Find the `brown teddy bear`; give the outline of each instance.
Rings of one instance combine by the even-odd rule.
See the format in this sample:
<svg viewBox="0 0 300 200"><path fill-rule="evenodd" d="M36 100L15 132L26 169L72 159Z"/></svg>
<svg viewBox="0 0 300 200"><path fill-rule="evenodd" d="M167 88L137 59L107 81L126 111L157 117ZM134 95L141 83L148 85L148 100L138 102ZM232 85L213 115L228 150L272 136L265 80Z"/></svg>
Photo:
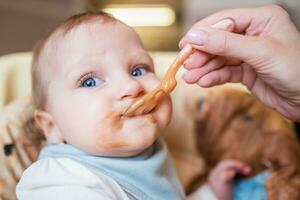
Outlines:
<svg viewBox="0 0 300 200"><path fill-rule="evenodd" d="M0 118L0 145L1 149L0 158L0 200L11 200L16 199L15 192L15 188L23 172L31 163L37 159L39 151L43 147L45 139L41 131L34 122L33 114L34 110L30 98L21 98L9 104L1 111Z"/></svg>
<svg viewBox="0 0 300 200"><path fill-rule="evenodd" d="M221 160L238 160L251 166L252 170L249 176L250 178L266 170L270 173L265 184L269 200L300 200L300 148L299 143L290 122L273 110L265 106L258 100L248 93L232 89L223 89L213 89L203 98L198 100L193 109L195 126L196 144L199 154L204 158L205 164L205 168L204 173L198 174L190 183L187 189L188 194L193 192L206 181L209 173ZM243 179L248 177L237 177Z"/></svg>

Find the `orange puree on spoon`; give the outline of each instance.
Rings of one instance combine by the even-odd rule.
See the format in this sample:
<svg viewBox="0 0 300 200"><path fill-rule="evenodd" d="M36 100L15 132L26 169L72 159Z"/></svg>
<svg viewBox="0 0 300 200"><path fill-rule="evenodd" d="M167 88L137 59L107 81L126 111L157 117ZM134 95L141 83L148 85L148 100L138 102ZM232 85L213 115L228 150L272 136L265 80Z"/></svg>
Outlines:
<svg viewBox="0 0 300 200"><path fill-rule="evenodd" d="M125 116L132 116L146 114L153 110L162 98L167 94L168 94L173 91L177 83L175 77L178 70L182 65L187 58L193 53L193 49L191 45L188 44L181 50L175 60L171 66L168 70L167 73L160 84L152 91L147 94L141 98L136 100L123 114Z"/></svg>
<svg viewBox="0 0 300 200"><path fill-rule="evenodd" d="M129 117L139 115L146 114L152 111L163 97L173 91L177 83L175 77L178 70L182 65L187 58L194 52L193 47L188 43L179 53L175 60L167 72L161 83L152 91L147 94L141 98L134 101L132 105L123 112L123 116L127 116ZM220 21L212 26L210 27L218 29L229 31L233 31L234 27L234 22L232 19L228 18Z"/></svg>

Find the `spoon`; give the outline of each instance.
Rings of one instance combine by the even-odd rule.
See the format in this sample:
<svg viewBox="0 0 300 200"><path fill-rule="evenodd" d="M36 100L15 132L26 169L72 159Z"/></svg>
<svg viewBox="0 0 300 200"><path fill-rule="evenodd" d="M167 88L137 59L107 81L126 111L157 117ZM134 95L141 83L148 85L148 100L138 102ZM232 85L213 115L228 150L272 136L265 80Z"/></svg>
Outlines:
<svg viewBox="0 0 300 200"><path fill-rule="evenodd" d="M161 82L155 89L151 91L141 98L134 101L132 105L123 112L123 116L130 117L132 116L146 114L152 111L163 97L168 94L172 92L176 86L177 83L175 77L177 72L184 62L194 51L193 47L188 43L179 53L175 59L175 60L168 70L166 74ZM215 24L211 27L217 29L229 31L233 31L234 26L234 22L231 18L227 18Z"/></svg>
<svg viewBox="0 0 300 200"><path fill-rule="evenodd" d="M153 90L141 98L135 101L123 114L123 116L126 116L130 117L130 116L146 114L153 110L155 107L163 97L173 91L177 84L175 77L177 72L187 58L194 52L192 46L188 44L181 50L173 63L167 72L160 84Z"/></svg>

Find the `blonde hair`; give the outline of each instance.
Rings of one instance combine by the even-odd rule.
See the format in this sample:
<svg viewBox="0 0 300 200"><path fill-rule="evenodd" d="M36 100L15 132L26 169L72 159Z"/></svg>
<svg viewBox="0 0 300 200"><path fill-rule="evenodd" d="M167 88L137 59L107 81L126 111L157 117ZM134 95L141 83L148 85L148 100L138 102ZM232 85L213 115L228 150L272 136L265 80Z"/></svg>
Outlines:
<svg viewBox="0 0 300 200"><path fill-rule="evenodd" d="M41 58L44 53L45 49L51 40L57 36L61 38L71 31L73 29L81 25L82 24L95 21L100 23L113 22L118 22L115 18L104 12L100 11L98 12L88 12L72 16L59 24L56 27L37 43L33 50L33 58L31 66L32 88L32 97L34 105L38 109L44 109L45 107L47 96L47 89L48 85L46 80L42 80L46 78L41 76L40 72L44 66Z"/></svg>

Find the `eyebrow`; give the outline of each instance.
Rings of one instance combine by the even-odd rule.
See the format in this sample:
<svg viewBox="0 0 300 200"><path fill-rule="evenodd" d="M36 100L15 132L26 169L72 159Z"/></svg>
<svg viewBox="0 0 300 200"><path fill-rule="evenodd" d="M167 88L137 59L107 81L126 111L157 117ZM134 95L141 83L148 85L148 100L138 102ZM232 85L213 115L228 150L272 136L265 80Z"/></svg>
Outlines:
<svg viewBox="0 0 300 200"><path fill-rule="evenodd" d="M134 58L138 57L140 60L145 59L152 64L150 65L152 66L149 66L153 68L154 71L154 64L152 57L149 55L149 53L142 51L141 52L133 53L130 55L131 59Z"/></svg>
<svg viewBox="0 0 300 200"><path fill-rule="evenodd" d="M64 73L63 77L68 79L70 78L74 79L79 77L82 74L97 70L99 70L101 69L101 65L99 65L99 59L97 62L97 68L96 66L96 62L91 60L82 59L68 64L70 68L69 70Z"/></svg>
<svg viewBox="0 0 300 200"><path fill-rule="evenodd" d="M150 60L152 60L150 55L148 55L150 54L145 51L140 50L142 51L137 51L130 54L131 57L137 57L137 56L141 57L142 56L148 58Z"/></svg>
<svg viewBox="0 0 300 200"><path fill-rule="evenodd" d="M64 77L73 77L71 78L77 77L81 74L91 71L95 71L95 69L100 70L101 68L101 64L99 68L99 60L97 61L98 63L96 63L96 61L92 59L86 60L87 59L82 59L74 62L72 62L68 64L71 69L64 73ZM153 60L149 54L145 51L136 51L138 52L131 53L128 55L130 58L131 62L138 60L135 58L137 58L140 60L145 60L150 63L151 63L151 67L153 71L154 69L154 65ZM94 66L98 65L97 66L97 67Z"/></svg>
<svg viewBox="0 0 300 200"><path fill-rule="evenodd" d="M65 73L64 77L68 79L74 81L72 80L77 81L78 78L83 74L94 71L101 69L98 66L96 69L96 67L92 65L88 65L84 64L82 65L80 66L82 67L77 67L72 69Z"/></svg>

